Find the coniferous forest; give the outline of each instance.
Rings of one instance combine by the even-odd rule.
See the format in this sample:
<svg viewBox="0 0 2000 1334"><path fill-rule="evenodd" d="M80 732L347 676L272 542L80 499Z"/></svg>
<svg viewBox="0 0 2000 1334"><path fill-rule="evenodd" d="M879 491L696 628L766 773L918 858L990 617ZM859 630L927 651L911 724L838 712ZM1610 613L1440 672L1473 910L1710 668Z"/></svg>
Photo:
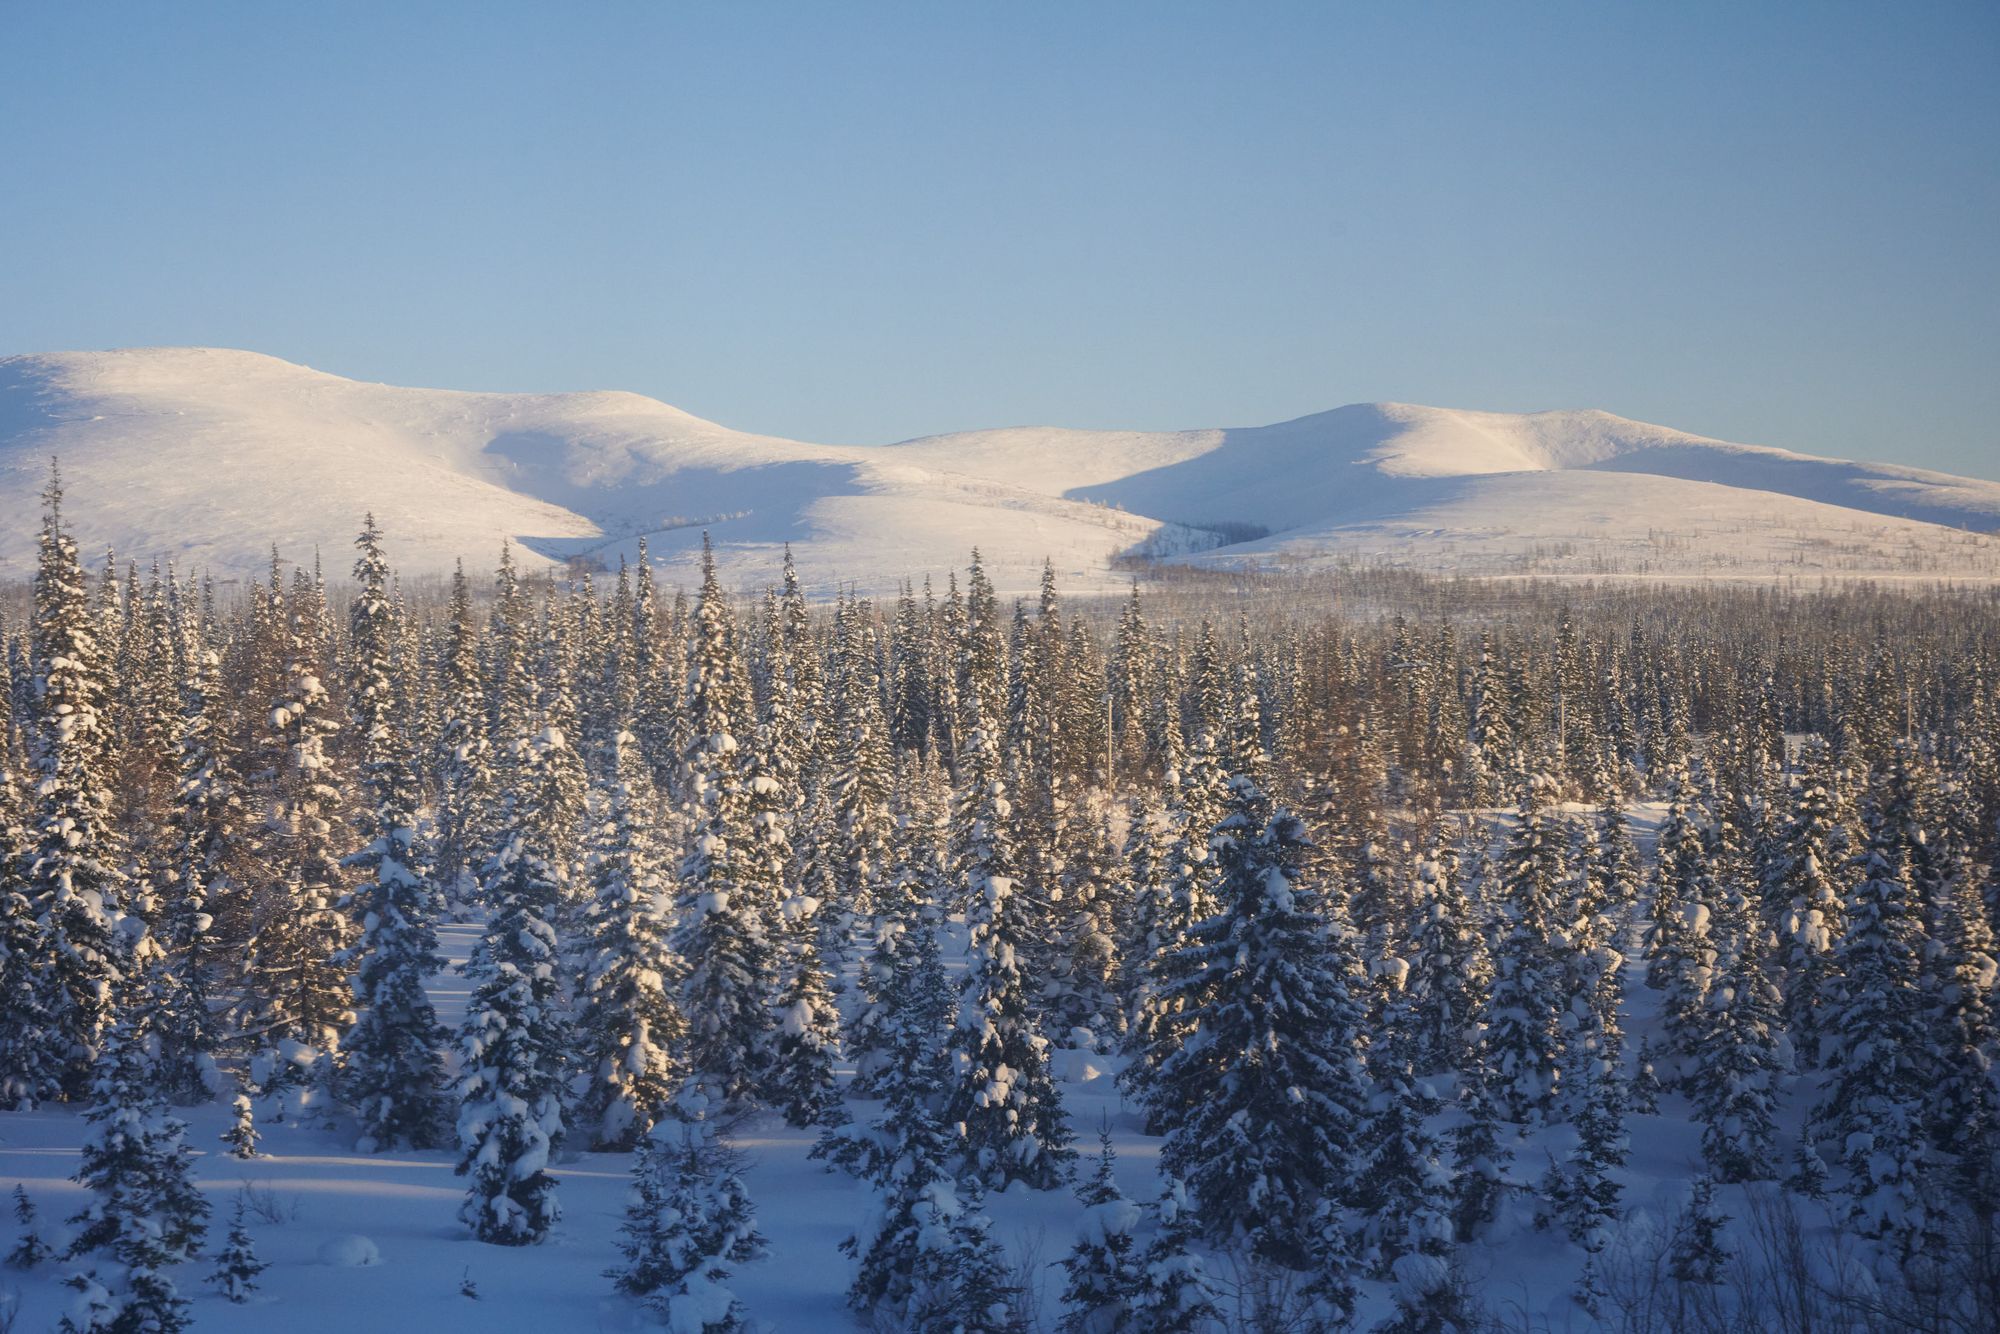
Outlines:
<svg viewBox="0 0 2000 1334"><path fill-rule="evenodd" d="M1960 589L1450 582L1363 568L1306 580L1137 569L1129 599L1001 596L979 558L871 601L803 568L769 589L659 587L651 566L532 574L506 549L441 585L397 580L394 535L359 517L353 553L274 553L269 579L244 587L83 554L89 502L49 484L36 578L7 608L5 773L0 798L0 1141L69 1146L19 1186L0 1328L28 1303L70 1331L174 1331L243 1312L283 1329L312 1202L247 1174L317 1155L333 1179L428 1163L422 1187L379 1199L380 1226L321 1245L320 1265L394 1265L394 1216L458 1249L435 1300L478 1303L507 1272L496 1248L561 1247L601 1302L542 1328L758 1329L757 1292L780 1271L837 1273L807 1328L979 1331L1989 1330L2000 1305L2000 1118L1994 929L2000 920L2000 599ZM849 1192L822 1246L787 1244L792 1197L829 1181ZM565 1203L605 1173L622 1178L608 1226Z"/></svg>

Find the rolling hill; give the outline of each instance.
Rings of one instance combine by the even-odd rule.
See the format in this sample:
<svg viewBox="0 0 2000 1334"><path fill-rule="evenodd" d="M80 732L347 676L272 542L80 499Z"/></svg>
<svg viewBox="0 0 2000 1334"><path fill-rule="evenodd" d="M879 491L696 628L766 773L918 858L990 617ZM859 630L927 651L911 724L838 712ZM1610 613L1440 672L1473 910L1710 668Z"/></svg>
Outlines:
<svg viewBox="0 0 2000 1334"><path fill-rule="evenodd" d="M840 580L873 592L962 565L976 544L1003 590L1031 588L1046 555L1077 591L1121 583L1129 556L1278 568L1364 561L1479 575L1774 578L1789 575L2000 579L2000 483L1723 442L1589 410L1507 415L1396 404L1358 404L1270 426L1165 433L1024 428L967 432L877 446L821 445L738 432L633 393L498 394L403 388L348 380L246 351L156 348L0 358L0 575L25 575L33 562L37 506L51 455L61 458L75 530L87 549L239 578L266 567L271 549L343 571L359 515L373 509L406 575L489 568L503 539L518 544L527 563L615 562L645 537L670 578L684 578L708 530L727 576L742 586L772 579L786 542L822 589Z"/></svg>

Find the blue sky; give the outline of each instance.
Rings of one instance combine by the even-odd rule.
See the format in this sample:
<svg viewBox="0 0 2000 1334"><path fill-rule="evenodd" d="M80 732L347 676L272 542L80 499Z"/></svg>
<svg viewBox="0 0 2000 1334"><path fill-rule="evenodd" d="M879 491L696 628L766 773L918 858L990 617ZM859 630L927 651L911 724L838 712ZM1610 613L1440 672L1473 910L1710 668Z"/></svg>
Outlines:
<svg viewBox="0 0 2000 1334"><path fill-rule="evenodd" d="M1370 398L1509 410L1589 405L1727 438L2000 475L2000 13L1994 4L1035 4L8 4L0 16L0 353L185 342L253 348L361 379L484 389L632 388L740 428L828 441L881 441L949 429L1031 422L1156 427L1256 424Z"/></svg>

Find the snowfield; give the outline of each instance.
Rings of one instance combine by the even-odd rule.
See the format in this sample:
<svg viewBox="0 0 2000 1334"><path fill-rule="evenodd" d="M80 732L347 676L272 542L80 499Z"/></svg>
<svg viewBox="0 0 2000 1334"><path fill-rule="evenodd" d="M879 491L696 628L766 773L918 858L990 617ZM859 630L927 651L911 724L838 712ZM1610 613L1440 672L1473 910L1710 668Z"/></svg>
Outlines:
<svg viewBox="0 0 2000 1334"><path fill-rule="evenodd" d="M772 583L786 542L805 568L879 594L907 575L945 577L975 544L1001 592L1031 590L1046 556L1072 591L1097 591L1122 583L1121 561L1134 555L1271 568L1367 562L1473 575L2000 578L2000 483L1716 441L1591 410L1502 415L1389 403L1353 405L1271 426L1170 432L1088 431L1033 427L959 433L879 446L813 444L738 432L632 393L492 394L363 384L245 351L157 348L0 358L0 573L25 574L49 457L59 455L84 527L126 558L241 578L267 567L272 545L298 562L344 549L361 512L374 511L399 569L412 578L490 565L503 539L520 545L525 562L614 565L644 538L671 581L690 582L702 531L712 532L725 578L739 587Z"/></svg>

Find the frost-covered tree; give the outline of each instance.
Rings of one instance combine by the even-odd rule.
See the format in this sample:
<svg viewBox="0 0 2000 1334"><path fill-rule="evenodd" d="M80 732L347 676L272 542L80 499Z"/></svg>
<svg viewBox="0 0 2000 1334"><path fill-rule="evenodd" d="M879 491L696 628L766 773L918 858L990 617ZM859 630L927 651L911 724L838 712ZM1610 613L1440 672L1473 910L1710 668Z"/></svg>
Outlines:
<svg viewBox="0 0 2000 1334"><path fill-rule="evenodd" d="M1487 1016L1485 1061L1492 1086L1510 1121L1538 1120L1552 1106L1558 1080L1562 1022L1572 987L1558 941L1560 902L1570 881L1569 841L1552 806L1554 786L1539 776L1531 783L1497 870L1501 935L1492 953L1495 972Z"/></svg>
<svg viewBox="0 0 2000 1334"><path fill-rule="evenodd" d="M946 1116L959 1134L967 1172L996 1187L1018 1179L1037 1189L1051 1189L1061 1182L1074 1155L1066 1119L1048 1061L1048 1042L1037 1032L1028 1001L1030 985L1017 947L1027 934L1018 883L990 865L976 872L981 878L968 913L969 965L956 1026L952 1035L953 1083Z"/></svg>
<svg viewBox="0 0 2000 1334"><path fill-rule="evenodd" d="M1759 925L1745 893L1731 887L1717 906L1716 929L1721 956L1708 996L1694 1064L1685 1081L1703 1128L1703 1150L1710 1172L1723 1184L1775 1177L1775 1145L1778 1081L1784 1069L1779 1046L1779 996L1766 976L1758 950Z"/></svg>
<svg viewBox="0 0 2000 1334"><path fill-rule="evenodd" d="M265 719L263 748L272 766L263 776L264 823L257 835L261 883L255 885L254 927L247 946L240 1031L257 1046L282 1053L289 1042L320 1053L334 1051L353 1019L353 990L344 964L353 926L340 906L345 878L335 848L335 823L343 803L341 777L329 745L342 724L322 677L326 650L317 603L309 585L295 588L282 634L280 690ZM295 1068L299 1062L288 1057L274 1063L278 1070Z"/></svg>
<svg viewBox="0 0 2000 1334"><path fill-rule="evenodd" d="M356 824L364 846L345 863L365 877L348 899L359 937L352 952L359 964L355 987L359 1016L344 1047L341 1092L356 1114L362 1151L435 1146L443 1123L443 1033L425 987L442 963L433 922L436 894L417 850L419 788L408 741L394 715L394 617L388 594L389 572L372 514L356 540L359 553L354 573L359 589L350 609L351 678L349 700L359 744L362 815Z"/></svg>
<svg viewBox="0 0 2000 1334"><path fill-rule="evenodd" d="M1138 1334L1145 1329L1137 1300L1147 1285L1136 1236L1143 1210L1120 1191L1114 1175L1115 1157L1108 1131L1102 1134L1097 1170L1091 1181L1076 1192L1082 1209L1077 1225L1077 1238L1062 1263L1066 1278L1062 1299L1064 1314L1059 1327L1066 1334Z"/></svg>
<svg viewBox="0 0 2000 1334"><path fill-rule="evenodd" d="M783 803L778 796L753 790L737 738L749 711L747 683L735 639L734 621L705 546L701 595L698 601L687 710L692 741L685 762L691 844L680 868L680 924L673 944L686 965L681 1008L689 1023L688 1068L713 1099L733 1100L754 1096L771 1058L773 1017L770 1010L772 949L767 930L785 896L783 881L787 870L768 841L774 830L761 817Z"/></svg>
<svg viewBox="0 0 2000 1334"><path fill-rule="evenodd" d="M914 963L897 994L893 1078L886 1083L884 1113L864 1137L830 1130L815 1153L854 1169L877 1186L877 1204L841 1249L857 1261L857 1274L849 1290L849 1305L869 1318L895 1328L980 1331L1012 1329L1005 1312L1007 1292L1003 1267L979 1207L976 1182L965 1196L949 1170L957 1146L937 1117L947 1086L946 1026L951 997L928 925L913 944Z"/></svg>
<svg viewBox="0 0 2000 1334"><path fill-rule="evenodd" d="M437 702L441 715L437 728L434 765L437 794L435 821L436 878L448 894L462 899L476 881L484 849L490 845L489 823L494 802L491 743L487 734L478 628L474 619L470 586L460 561L451 582L442 650L436 669Z"/></svg>
<svg viewBox="0 0 2000 1334"><path fill-rule="evenodd" d="M75 1180L91 1191L93 1199L70 1223L77 1229L67 1251L68 1258L98 1261L78 1286L102 1292L92 1323L78 1328L172 1333L188 1326L188 1300L179 1294L168 1271L194 1254L205 1233L209 1206L192 1180L193 1149L185 1142L185 1124L169 1114L166 1103L149 1081L153 1045L141 1027L122 1018L108 1031L96 1065L86 1122L89 1126Z"/></svg>
<svg viewBox="0 0 2000 1334"><path fill-rule="evenodd" d="M1180 1002L1191 1019L1190 1036L1160 1062L1153 1083L1141 1091L1150 1110L1170 1127L1161 1155L1163 1169L1187 1183L1210 1237L1243 1240L1254 1254L1296 1268L1307 1262L1307 1222L1319 1201L1345 1193L1347 1165L1363 1129L1369 1099L1361 1058L1364 1014L1356 946L1344 916L1321 917L1317 896L1301 877L1308 845L1301 821L1270 799L1252 775L1240 774L1231 779L1229 806L1213 837L1221 878L1222 911L1197 925L1165 969L1164 998Z"/></svg>
<svg viewBox="0 0 2000 1334"><path fill-rule="evenodd" d="M1765 909L1779 944L1774 962L1784 986L1783 1019L1802 1063L1816 1067L1830 1011L1836 1001L1838 979L1832 975L1833 951L1844 931L1844 868L1849 859L1846 832L1839 820L1833 785L1835 777L1830 749L1821 737L1809 738L1801 757L1801 774L1790 815L1775 855L1767 863L1768 877L1763 888Z"/></svg>
<svg viewBox="0 0 2000 1334"><path fill-rule="evenodd" d="M257 1256L247 1222L247 1199L241 1194L236 1200L223 1247L217 1256L210 1280L224 1298L233 1304L247 1303L259 1286L258 1277L270 1266Z"/></svg>
<svg viewBox="0 0 2000 1334"><path fill-rule="evenodd" d="M1868 812L1868 841L1861 855L1858 884L1846 902L1846 930L1833 955L1841 996L1830 1031L1840 1035L1840 1064L1813 1115L1820 1136L1843 1171L1849 1218L1867 1236L1895 1236L1904 1247L1919 1247L1936 1224L1921 1177L1925 1155L1924 1114L1930 1068L1920 989L1926 940L1911 885L1913 849L1926 841L1908 754L1900 750Z"/></svg>
<svg viewBox="0 0 2000 1334"><path fill-rule="evenodd" d="M1417 865L1414 940L1405 992L1414 1072L1427 1077L1464 1069L1472 1042L1476 1042L1491 972L1472 908L1456 873L1456 859L1435 852L1420 859Z"/></svg>
<svg viewBox="0 0 2000 1334"><path fill-rule="evenodd" d="M1714 1181L1703 1174L1692 1181L1687 1202L1673 1224L1666 1260L1669 1275L1678 1282L1708 1285L1718 1283L1731 1255L1723 1234L1730 1217L1722 1213L1714 1199Z"/></svg>
<svg viewBox="0 0 2000 1334"><path fill-rule="evenodd" d="M14 1203L13 1209L18 1233L16 1243L6 1256L6 1263L17 1270L33 1271L56 1256L56 1251L41 1234L36 1208L24 1185L17 1183L13 1193Z"/></svg>
<svg viewBox="0 0 2000 1334"><path fill-rule="evenodd" d="M754 1210L735 1167L721 1150L701 1147L690 1130L663 1122L643 1139L632 1169L633 1186L618 1244L626 1265L606 1272L620 1292L643 1299L672 1329L724 1334L750 1329L740 1303L723 1284L733 1268L763 1257L767 1243L756 1229Z"/></svg>
<svg viewBox="0 0 2000 1334"><path fill-rule="evenodd" d="M241 832L242 814L228 743L217 719L223 699L219 656L203 643L198 622L181 630L179 652L185 671L173 735L177 774L156 876L160 942L167 957L155 971L160 1039L160 1076L171 1100L187 1104L206 1099L216 1082L214 1056L222 1037L217 1015L217 990L226 976L224 947L215 928L215 909L232 894L227 865Z"/></svg>
<svg viewBox="0 0 2000 1334"><path fill-rule="evenodd" d="M1674 1065L1665 1083L1674 1084L1691 1058L1700 1033L1715 956L1709 928L1710 905L1716 896L1710 878L1708 852L1697 821L1693 784L1684 771L1670 773L1669 809L1659 832L1650 914L1645 934L1646 985L1662 992L1667 1055Z"/></svg>
<svg viewBox="0 0 2000 1334"><path fill-rule="evenodd" d="M633 733L620 728L610 739L597 824L588 849L593 897L585 918L587 957L579 990L580 1013L575 1024L576 1064L585 1081L572 1120L588 1133L592 1147L615 1152L631 1148L659 1122L680 1087L688 1024L677 1002L685 968L670 944L672 896L658 853L653 813L657 804L650 768Z"/></svg>
<svg viewBox="0 0 2000 1334"><path fill-rule="evenodd" d="M113 1021L110 1000L127 971L127 943L118 928L125 878L110 824L111 797L104 775L109 738L100 712L106 697L106 665L75 544L62 525L60 480L53 472L48 486L33 595L30 754L36 801L21 891L37 926L31 944L39 1014L39 1048L8 1083L34 1084L19 1101L82 1095L90 1088L100 1033Z"/></svg>
<svg viewBox="0 0 2000 1334"><path fill-rule="evenodd" d="M459 1174L472 1178L460 1217L480 1240L507 1246L543 1241L559 1214L548 1162L563 1133L561 1089L569 1052L568 1029L561 1011L560 953L553 920L563 899L565 872L554 856L551 752L569 745L562 733L549 727L519 746L510 766L518 786L507 800L496 845L482 876L482 893L493 913L464 970L473 988L460 1034Z"/></svg>

